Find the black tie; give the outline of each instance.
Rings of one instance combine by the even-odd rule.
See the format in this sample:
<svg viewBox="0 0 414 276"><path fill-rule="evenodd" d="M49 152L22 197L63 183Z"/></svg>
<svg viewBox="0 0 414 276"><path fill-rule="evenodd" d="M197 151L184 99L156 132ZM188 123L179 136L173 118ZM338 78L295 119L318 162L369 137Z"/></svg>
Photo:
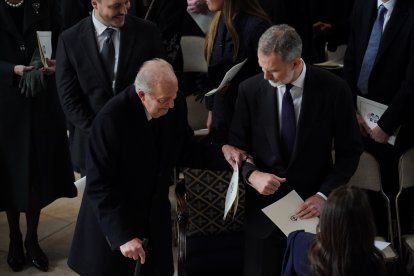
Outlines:
<svg viewBox="0 0 414 276"><path fill-rule="evenodd" d="M112 81L114 80L114 76L115 54L115 50L112 38L112 35L115 30L111 28L108 28L104 30L103 34L105 37L101 53L101 55L105 69L106 72L112 86Z"/></svg>
<svg viewBox="0 0 414 276"><path fill-rule="evenodd" d="M286 90L284 94L282 102L281 119L281 136L282 150L283 156L286 162L289 162L293 149L295 141L296 131L296 121L295 112L294 108L293 101L290 91L293 85L291 84L286 84Z"/></svg>

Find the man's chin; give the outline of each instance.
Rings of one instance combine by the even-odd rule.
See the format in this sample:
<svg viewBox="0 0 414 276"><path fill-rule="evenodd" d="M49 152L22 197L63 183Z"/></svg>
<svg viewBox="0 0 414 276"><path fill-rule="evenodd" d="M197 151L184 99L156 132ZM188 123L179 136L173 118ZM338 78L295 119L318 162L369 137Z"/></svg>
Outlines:
<svg viewBox="0 0 414 276"><path fill-rule="evenodd" d="M125 23L125 16L121 17L114 17L111 23L112 23L112 27L119 28L123 27L123 26Z"/></svg>

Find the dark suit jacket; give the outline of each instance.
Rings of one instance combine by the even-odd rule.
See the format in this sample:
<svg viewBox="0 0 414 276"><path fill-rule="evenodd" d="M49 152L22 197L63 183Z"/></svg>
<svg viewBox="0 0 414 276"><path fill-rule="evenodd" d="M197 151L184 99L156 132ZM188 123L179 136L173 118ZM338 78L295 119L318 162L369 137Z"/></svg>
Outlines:
<svg viewBox="0 0 414 276"><path fill-rule="evenodd" d="M121 29L119 57L116 81L115 92L112 91L110 82L107 78L99 55L95 32L91 15L71 28L62 33L59 39L57 54L56 80L61 103L69 124L72 159L75 166L81 169L85 169L85 159L88 134L93 121L97 113L113 95L117 94L133 82L141 64L152 58L165 56L159 31L152 23L127 15L125 20L125 24Z"/></svg>
<svg viewBox="0 0 414 276"><path fill-rule="evenodd" d="M219 147L211 145L202 145L194 142L191 129L188 124L184 97L176 97L175 108L159 119L159 136L153 134L142 104L132 86L112 99L98 115L93 125L89 141L89 153L87 161L87 182L78 219L68 263L71 268L81 275L133 275L135 261L122 256L119 250L119 246L136 237L149 239L148 255L143 269L151 267L158 273L144 275L154 275L165 276L173 274L171 239L171 216L168 195L172 167L181 162L190 167L209 168L218 168L225 163Z"/></svg>
<svg viewBox="0 0 414 276"><path fill-rule="evenodd" d="M263 79L263 74L259 74L245 81L240 85L238 100L234 117L230 131L230 143L249 152L253 157L258 170L287 178L287 180L275 194L270 196L263 196L250 186L246 187L246 200L245 219L246 229L259 237L267 237L276 226L264 214L261 209L279 199L294 188L304 200L319 191L327 196L333 189L347 182L357 167L362 148L361 138L357 124L351 94L347 85L343 80L322 69L307 65L301 109L297 129L296 141L290 164L285 164L281 155L276 89ZM245 162L242 168L243 175L255 168ZM335 149L335 164L332 159L332 144Z"/></svg>
<svg viewBox="0 0 414 276"><path fill-rule="evenodd" d="M384 30L380 46L369 80L367 98L389 106L378 123L382 130L391 135L401 126L394 149L401 153L414 144L414 75L414 1L406 0L397 0L391 17ZM357 82L364 55L369 39L372 26L376 16L376 1L356 0L354 6L353 14L351 20L351 33L344 62L344 75L355 96L360 93L357 87Z"/></svg>

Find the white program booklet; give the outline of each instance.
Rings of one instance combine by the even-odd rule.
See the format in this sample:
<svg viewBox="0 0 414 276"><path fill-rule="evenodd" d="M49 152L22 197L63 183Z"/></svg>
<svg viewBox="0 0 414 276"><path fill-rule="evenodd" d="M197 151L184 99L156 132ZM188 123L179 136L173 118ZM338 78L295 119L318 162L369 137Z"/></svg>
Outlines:
<svg viewBox="0 0 414 276"><path fill-rule="evenodd" d="M44 66L44 67L48 67L46 60L47 57L47 59L51 59L52 54L52 50L51 37L52 36L51 31L37 31L38 46L41 59Z"/></svg>
<svg viewBox="0 0 414 276"><path fill-rule="evenodd" d="M226 196L224 213L223 220L226 219L226 218L228 214L231 209L233 210L233 218L236 213L238 204L239 174L238 165L236 162L237 169L235 170L234 171L231 179L229 185Z"/></svg>
<svg viewBox="0 0 414 276"><path fill-rule="evenodd" d="M360 96L357 96L357 107L358 111L364 120L371 129L372 129L377 126L377 122L388 107L388 106L365 98ZM393 145L395 144L396 136L398 133L398 129L395 134L391 136L390 137L388 141L389 144Z"/></svg>
<svg viewBox="0 0 414 276"><path fill-rule="evenodd" d="M227 71L219 86L219 87L216 88L206 93L205 96L209 96L212 95L221 89L225 86L232 81L232 80L240 70L245 63L246 63L247 59L246 59L241 62L235 65Z"/></svg>
<svg viewBox="0 0 414 276"><path fill-rule="evenodd" d="M86 184L86 176L83 177L74 182L75 185L78 189L79 191L79 188L84 187Z"/></svg>
<svg viewBox="0 0 414 276"><path fill-rule="evenodd" d="M293 190L285 196L279 200L272 204L262 209L262 210L272 221L287 237L289 233L298 230L303 230L312 233L316 233L316 228L319 221L317 217L309 219L300 219L295 216L295 210L305 201L299 196L295 190Z"/></svg>

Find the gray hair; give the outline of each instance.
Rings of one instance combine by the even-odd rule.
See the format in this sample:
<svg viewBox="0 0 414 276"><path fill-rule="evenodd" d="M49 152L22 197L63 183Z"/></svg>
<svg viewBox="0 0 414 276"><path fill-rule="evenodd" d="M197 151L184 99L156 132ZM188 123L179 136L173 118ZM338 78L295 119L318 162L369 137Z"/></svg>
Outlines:
<svg viewBox="0 0 414 276"><path fill-rule="evenodd" d="M262 35L259 40L258 46L258 50L265 55L269 55L273 53L280 56L284 62L289 62L296 58L300 58L302 51L302 41L295 29L290 26L285 24L275 25L266 30Z"/></svg>
<svg viewBox="0 0 414 276"><path fill-rule="evenodd" d="M135 79L134 84L136 91L142 91L147 94L152 92L154 85L158 83L162 80L168 79L175 78L175 74L172 66L166 61L160 58L154 58L154 59L144 62L140 68Z"/></svg>

